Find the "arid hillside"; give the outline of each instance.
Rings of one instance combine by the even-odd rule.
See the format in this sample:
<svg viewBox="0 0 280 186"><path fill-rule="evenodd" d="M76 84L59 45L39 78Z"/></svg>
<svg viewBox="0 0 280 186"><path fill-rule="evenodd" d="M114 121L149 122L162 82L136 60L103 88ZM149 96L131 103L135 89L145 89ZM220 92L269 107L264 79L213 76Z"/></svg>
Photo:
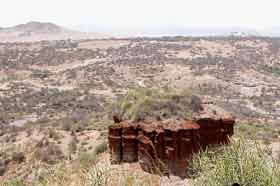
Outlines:
<svg viewBox="0 0 280 186"><path fill-rule="evenodd" d="M280 67L279 56L280 40L267 38L151 38L103 40L65 41L50 41L30 43L0 44L0 63L1 85L0 89L1 101L1 109L4 114L1 118L1 124L16 124L22 119L32 117L32 120L43 118L62 118L77 112L87 113L101 111L109 99L113 99L120 94L131 88L159 88L168 87L180 91L190 91L196 94L207 97L229 111L233 112L238 120L250 120L262 123L274 123L280 119L280 87L279 83L280 77Z"/></svg>
<svg viewBox="0 0 280 186"><path fill-rule="evenodd" d="M127 119L139 118L153 114L159 119L171 117L191 117L192 113L188 112L190 95L229 111L236 119L235 137L241 135L249 139L257 139L270 148L272 156L279 160L280 119L280 39L276 38L248 37L206 37L202 38L182 37L104 39L64 40L17 43L6 43L1 37L10 38L6 34L10 34L17 41L28 40L29 35L43 36L52 34L56 39L56 33L63 34L64 30L51 24L37 25L37 23L15 26L11 32L5 28L0 31L0 69L0 180L10 180L17 177L31 183L35 180L41 183L42 175L51 174L53 166L59 166L62 162L76 170L75 163L91 165L97 162L95 154L101 154L97 159L102 162L109 162L109 156L106 150L107 128L112 122L112 114L117 112ZM176 95L171 99L164 99L169 92ZM161 90L154 94L142 90ZM30 26L39 32L29 31ZM132 165L132 169L138 170L136 165ZM140 93L134 92L139 89Z"/></svg>

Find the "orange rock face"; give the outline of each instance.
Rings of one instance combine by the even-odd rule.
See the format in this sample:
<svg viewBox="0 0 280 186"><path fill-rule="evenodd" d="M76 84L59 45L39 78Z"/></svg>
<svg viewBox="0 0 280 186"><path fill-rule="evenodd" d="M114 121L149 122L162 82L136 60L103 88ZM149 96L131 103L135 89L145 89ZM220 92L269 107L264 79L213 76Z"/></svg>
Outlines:
<svg viewBox="0 0 280 186"><path fill-rule="evenodd" d="M148 123L142 122L135 123L123 122L115 124L109 127L109 145L112 163L133 162L139 162L143 170L153 173L162 174L171 174L183 177L185 176L189 161L194 153L210 145L222 144L228 142L228 137L233 134L234 119L218 119L200 118L200 119L192 121L183 120L167 121L160 122L160 121Z"/></svg>

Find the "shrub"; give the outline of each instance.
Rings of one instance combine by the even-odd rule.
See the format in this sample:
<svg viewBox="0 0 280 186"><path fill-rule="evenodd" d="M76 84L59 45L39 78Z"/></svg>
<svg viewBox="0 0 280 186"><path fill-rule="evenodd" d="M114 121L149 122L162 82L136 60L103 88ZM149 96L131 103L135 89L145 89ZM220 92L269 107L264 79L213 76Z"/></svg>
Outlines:
<svg viewBox="0 0 280 186"><path fill-rule="evenodd" d="M46 70L33 70L32 74L31 75L32 78L38 78L42 80L50 76L51 74L52 73Z"/></svg>
<svg viewBox="0 0 280 186"><path fill-rule="evenodd" d="M49 138L52 138L56 141L58 141L61 137L57 131L55 129L51 128L50 130L49 128Z"/></svg>
<svg viewBox="0 0 280 186"><path fill-rule="evenodd" d="M140 88L136 89L132 89L127 92L124 96L120 97L117 101L113 106L114 113L118 115L120 118L138 121L144 120L145 118L150 117L157 119L176 117L180 117L183 118L189 115L191 110L191 102L190 95L185 95L179 94L168 89L151 89Z"/></svg>
<svg viewBox="0 0 280 186"><path fill-rule="evenodd" d="M234 141L228 146L221 147L216 151L209 151L202 152L197 155L193 158L192 167L192 171L197 173L197 178L194 179L194 185L197 186L230 186L234 183L238 183L244 186L276 186L280 185L280 166L274 161L272 159L268 152L261 148L255 143L250 143L243 140L237 140L239 141Z"/></svg>
<svg viewBox="0 0 280 186"><path fill-rule="evenodd" d="M107 143L108 142L104 141L103 142L99 144L95 147L94 152L90 153L88 152L80 154L79 159L81 166L81 167L86 168L96 163L97 161L97 155L106 151L107 149Z"/></svg>
<svg viewBox="0 0 280 186"><path fill-rule="evenodd" d="M91 166L91 165L96 163L97 159L96 153L81 153L79 156L79 161L82 168L87 168Z"/></svg>
<svg viewBox="0 0 280 186"><path fill-rule="evenodd" d="M12 154L12 160L18 163L21 163L25 161L25 156L23 152L16 152Z"/></svg>
<svg viewBox="0 0 280 186"><path fill-rule="evenodd" d="M107 142L105 141L103 141L97 145L94 152L95 152L96 155L100 154L106 151L107 149Z"/></svg>
<svg viewBox="0 0 280 186"><path fill-rule="evenodd" d="M276 66L263 65L259 65L261 66L258 66L259 70L261 70L265 72L276 76L280 76L280 67Z"/></svg>
<svg viewBox="0 0 280 186"><path fill-rule="evenodd" d="M0 186L27 186L22 180L12 179L13 180L3 181L5 182L0 182Z"/></svg>

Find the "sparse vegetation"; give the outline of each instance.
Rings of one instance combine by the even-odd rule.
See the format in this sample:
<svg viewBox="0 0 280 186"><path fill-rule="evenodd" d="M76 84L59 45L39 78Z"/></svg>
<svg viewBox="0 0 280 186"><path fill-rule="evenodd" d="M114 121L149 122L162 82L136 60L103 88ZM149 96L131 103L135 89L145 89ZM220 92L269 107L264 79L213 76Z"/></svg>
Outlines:
<svg viewBox="0 0 280 186"><path fill-rule="evenodd" d="M27 184L25 184L22 180L12 179L14 180L5 181L1 183L0 182L0 186L27 186Z"/></svg>
<svg viewBox="0 0 280 186"><path fill-rule="evenodd" d="M252 123L240 122L235 125L235 136L240 138L241 137L246 137L246 139L257 140L265 140L272 141L273 139L277 139L279 134L280 134L280 129L276 127L273 127L269 125L267 125Z"/></svg>
<svg viewBox="0 0 280 186"><path fill-rule="evenodd" d="M208 97L224 109L233 113L240 122L236 125L234 138L243 138L261 141L263 145L268 145L278 140L280 135L279 114L280 87L278 82L280 76L279 59L279 38L245 37L208 37L203 38L181 37L164 37L160 38L136 38L126 39L123 45L119 39L106 40L70 41L46 41L31 43L0 43L0 147L4 152L0 157L0 186L74 186L114 185L121 186L154 185L158 180L151 180L150 175L114 167L99 162L99 158L106 158L107 148L108 126L113 123L109 112L119 115L121 119L141 120L151 118L158 120L175 117L189 117L200 108L200 100L192 96L197 95ZM195 178L195 185L221 185L235 181L248 186L250 181L256 185L276 185L278 173L269 171L274 167L279 170L267 152L245 140L214 151L210 150L199 154L194 160L194 167L199 176ZM18 148L18 144L26 142L27 149ZM118 47L104 47L99 44L106 45L113 43Z"/></svg>
<svg viewBox="0 0 280 186"><path fill-rule="evenodd" d="M37 160L50 164L55 164L59 161L64 159L65 158L61 150L56 144L46 141L42 141L41 144L38 145L36 151L34 152L34 156Z"/></svg>
<svg viewBox="0 0 280 186"><path fill-rule="evenodd" d="M34 78L38 78L42 80L43 80L49 76L50 76L50 72L46 70L41 70L43 71L39 70L34 70L31 75L33 79Z"/></svg>
<svg viewBox="0 0 280 186"><path fill-rule="evenodd" d="M276 76L280 76L280 67L276 66L262 65L261 66L260 64L259 69L265 72Z"/></svg>
<svg viewBox="0 0 280 186"><path fill-rule="evenodd" d="M156 183L152 181L150 177L148 176L141 176L136 173L128 172L130 171L120 170L116 170L108 168L107 165L98 165L89 170L89 172L87 176L87 181L90 185L95 186L116 186L114 185L123 186L151 186Z"/></svg>
<svg viewBox="0 0 280 186"><path fill-rule="evenodd" d="M106 141L102 141L102 142L98 144L95 148L93 152L83 153L80 154L79 159L81 166L85 168L91 166L97 162L97 159L98 155L106 151L107 149L107 143Z"/></svg>
<svg viewBox="0 0 280 186"><path fill-rule="evenodd" d="M79 155L79 159L80 165L81 167L86 168L90 167L96 163L97 159L97 155L94 151L93 153L82 153Z"/></svg>

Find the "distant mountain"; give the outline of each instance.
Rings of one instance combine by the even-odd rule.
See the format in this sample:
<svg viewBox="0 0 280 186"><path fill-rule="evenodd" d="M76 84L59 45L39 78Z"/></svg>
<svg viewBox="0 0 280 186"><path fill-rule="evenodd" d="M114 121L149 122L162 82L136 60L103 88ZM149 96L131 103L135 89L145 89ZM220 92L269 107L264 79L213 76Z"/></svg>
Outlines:
<svg viewBox="0 0 280 186"><path fill-rule="evenodd" d="M34 22L29 22L25 24L22 24L11 27L4 28L0 28L0 41L3 42L32 42L44 40L58 40L71 39L76 40L83 39L102 38L106 37L104 35L95 33L89 33L76 31L65 28L52 23L35 22L33 21Z"/></svg>
<svg viewBox="0 0 280 186"><path fill-rule="evenodd" d="M25 24L21 24L7 29L23 32L34 34L38 33L47 34L53 34L61 32L64 30L63 28L59 26L52 23L48 23L34 22L29 22Z"/></svg>

